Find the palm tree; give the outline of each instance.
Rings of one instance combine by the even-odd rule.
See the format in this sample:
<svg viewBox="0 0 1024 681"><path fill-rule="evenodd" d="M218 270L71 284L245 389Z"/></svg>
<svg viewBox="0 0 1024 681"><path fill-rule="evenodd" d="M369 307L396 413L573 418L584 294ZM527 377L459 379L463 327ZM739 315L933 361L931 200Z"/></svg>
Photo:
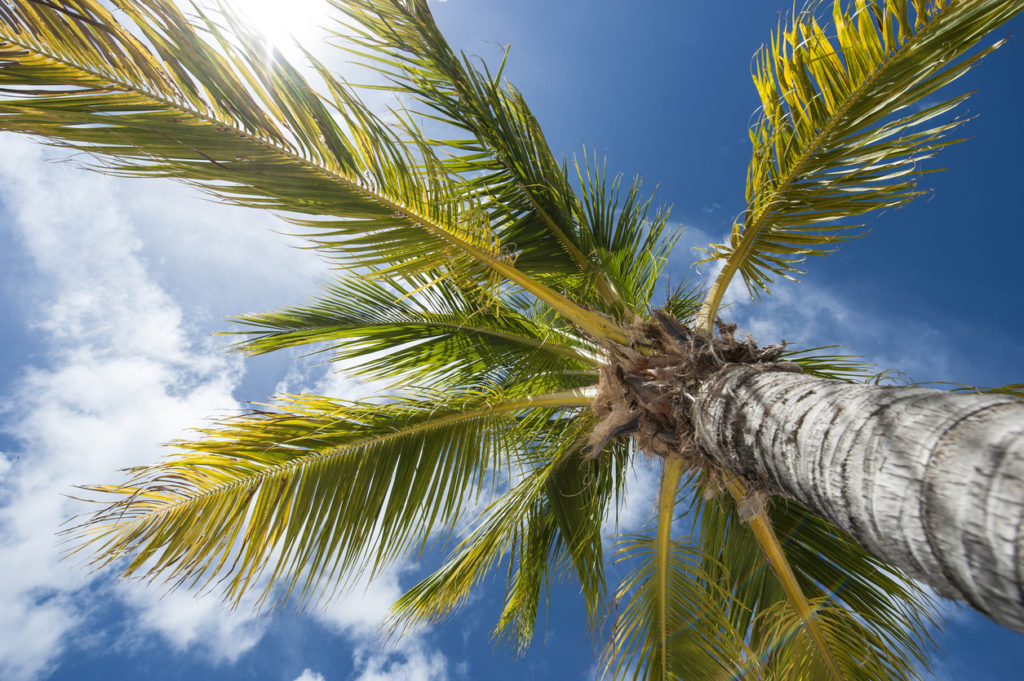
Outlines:
<svg viewBox="0 0 1024 681"><path fill-rule="evenodd" d="M169 0L3 0L0 5L0 127L95 155L108 173L179 178L227 202L278 211L340 268L337 280L305 306L239 317L240 349L251 354L312 345L357 377L388 383L379 399L360 403L312 395L280 395L273 406L224 420L158 464L134 469L125 483L89 487L105 504L74 532L99 566L118 561L124 574L198 588L221 585L230 602L255 589L266 607L326 598L349 582L459 533L446 562L395 604L395 627L430 621L452 613L495 566L508 564L507 587L495 634L518 649L530 642L544 585L564 575L577 579L594 627L616 606L604 669L615 678L906 679L925 658L933 610L912 576L1018 630L1024 630L1019 528L1024 520L1024 408L1014 394L970 395L860 384L849 361L740 340L717 318L723 295L737 273L754 296L769 292L774 277L794 277L798 263L856 235L859 216L915 198L917 163L948 144L960 121L947 117L964 97L925 101L1000 44L971 49L1024 7L1022 0L860 0L850 9L835 1L828 38L819 4L791 18L758 57L755 82L762 101L747 180L747 207L727 244L711 244L707 258L723 264L708 292L681 287L657 310L651 296L675 237L666 213L587 157L571 169L555 159L522 96L495 71L450 49L423 0L333 0L340 45L367 65L400 105L382 116L364 104L355 88L310 57L307 71L291 65L228 11L185 13ZM654 532L622 537L617 554L628 574L614 595L607 594L602 527L640 453L663 460Z"/></svg>

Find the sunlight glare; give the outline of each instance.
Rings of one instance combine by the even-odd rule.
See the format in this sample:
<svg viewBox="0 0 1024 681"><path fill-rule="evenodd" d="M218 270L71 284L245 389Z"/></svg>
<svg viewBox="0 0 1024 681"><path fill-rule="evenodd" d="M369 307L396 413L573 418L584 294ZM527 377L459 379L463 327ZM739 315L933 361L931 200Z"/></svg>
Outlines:
<svg viewBox="0 0 1024 681"><path fill-rule="evenodd" d="M297 51L296 42L309 49L308 41L320 32L320 27L328 23L327 19L329 11L326 0L233 0L234 5L242 16L267 38L268 48L281 50L284 54L293 54Z"/></svg>

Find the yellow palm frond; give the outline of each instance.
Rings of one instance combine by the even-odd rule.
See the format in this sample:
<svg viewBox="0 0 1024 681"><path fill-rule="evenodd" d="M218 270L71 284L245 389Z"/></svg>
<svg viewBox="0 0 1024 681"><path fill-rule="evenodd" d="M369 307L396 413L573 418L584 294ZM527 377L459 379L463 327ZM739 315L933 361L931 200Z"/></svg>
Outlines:
<svg viewBox="0 0 1024 681"><path fill-rule="evenodd" d="M1024 9L1021 0L856 0L851 13L842 0L834 0L832 13L836 35L830 38L819 21L816 4L794 17L790 25L781 27L757 59L754 81L761 100L761 116L750 132L754 152L747 172L746 209L733 228L728 244L711 244L704 262L720 260L724 264L701 311L698 326L708 334L728 284L738 272L752 296L768 291L774 276L793 278L806 256L829 254L840 241L856 237L857 219L871 211L903 205L920 194L914 177L922 172L919 163L953 141L947 135L961 123L941 118L966 98L962 95L935 102L926 99L961 75L1003 41L971 54L971 49L988 33Z"/></svg>
<svg viewBox="0 0 1024 681"><path fill-rule="evenodd" d="M320 64L312 63L328 93L322 96L302 73L279 55L270 59L260 37L225 13L222 17L187 16L170 0L117 1L112 4L132 23L134 34L97 0L69 0L60 4L13 0L0 9L0 129L40 136L57 145L87 152L103 159L111 171L134 176L157 176L181 179L232 203L308 216L294 220L317 231L317 242L346 264L404 274L440 269L461 271L476 281L511 281L596 337L624 341L626 336L615 323L579 305L515 266L516 252L480 216L478 203L436 165L421 163L399 137L362 103L354 91Z"/></svg>
<svg viewBox="0 0 1024 681"><path fill-rule="evenodd" d="M237 601L248 589L262 590L261 602L284 603L298 589L299 603L329 592L348 579L376 571L424 545L432 533L449 531L493 471L506 470L525 442L536 440L557 414L587 406L590 398L585 391L567 391L554 394L513 397L493 392L467 392L457 395L423 394L413 398L392 398L382 403L354 403L309 395L282 397L276 409L228 419L220 428L207 430L200 441L174 443L182 451L154 465L134 469L125 484L85 487L91 495L102 497L103 508L69 533L96 552L99 566L130 556L124 575L201 588L223 582L225 597Z"/></svg>

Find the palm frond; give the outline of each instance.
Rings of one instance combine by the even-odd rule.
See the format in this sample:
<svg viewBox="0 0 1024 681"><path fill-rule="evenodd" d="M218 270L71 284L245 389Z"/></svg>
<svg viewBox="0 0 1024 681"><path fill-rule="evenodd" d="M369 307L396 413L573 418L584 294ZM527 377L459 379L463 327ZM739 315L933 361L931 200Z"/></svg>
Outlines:
<svg viewBox="0 0 1024 681"><path fill-rule="evenodd" d="M600 530L612 499L623 492L626 449L619 445L590 460L577 456L594 421L585 417L554 427L553 436L532 449L527 459L532 462L516 475L510 488L481 515L474 528L441 567L408 591L394 606L392 625L398 627L436 621L457 609L468 597L470 590L504 560L508 560L508 578L504 604L495 629L495 636L522 651L533 636L541 597L550 583L571 574L580 585L586 608L593 623L605 598L603 551Z"/></svg>
<svg viewBox="0 0 1024 681"><path fill-rule="evenodd" d="M466 291L444 276L429 275L422 277L339 280L327 286L325 294L309 304L268 313L239 316L233 319L248 330L235 332L249 336L235 347L251 355L317 344L312 350L330 350L334 361L345 363L347 374L374 380L395 379L414 385L432 385L436 390L448 385L549 383L563 389L597 383L597 352L588 339L534 308L514 304L514 299L499 301L482 300L479 292ZM548 390L531 384L530 389Z"/></svg>
<svg viewBox="0 0 1024 681"><path fill-rule="evenodd" d="M889 650L887 641L880 634L872 613L859 614L837 605L826 596L812 600L812 606L825 638L841 669L842 678L848 681L873 681L879 679L916 678L919 672L912 663ZM764 632L764 641L768 646L764 653L767 676L772 679L827 679L830 675L807 637L799 635L802 620L787 601L779 601L761 612L757 629Z"/></svg>
<svg viewBox="0 0 1024 681"><path fill-rule="evenodd" d="M706 291L703 287L684 281L673 289L669 288L666 292L666 301L660 308L680 322L689 326L693 326L696 317L706 295Z"/></svg>
<svg viewBox="0 0 1024 681"><path fill-rule="evenodd" d="M628 446L616 444L594 458L564 458L546 474L543 491L533 514L529 515L510 552L510 578L507 586L504 606L495 629L496 638L523 652L531 640L535 630L538 606L547 586L560 578L571 576L579 586L591 630L596 632L607 602L604 564L605 558L601 529L613 501L624 492L626 464L629 460ZM576 455L586 440L582 436L572 444Z"/></svg>
<svg viewBox="0 0 1024 681"><path fill-rule="evenodd" d="M646 307L645 289L656 277L646 280L639 274L660 268L661 260L672 243L661 239L666 213L658 212L649 223L645 217L650 202L639 201L637 185L631 189L620 211L613 201L616 191L599 172L591 173L589 158L584 172L577 166L583 198L577 199L563 164L556 161L522 95L501 77L504 64L493 74L486 65L450 49L434 22L426 2L419 0L361 0L335 3L356 25L356 39L350 37L351 25L339 37L378 72L385 73L392 89L426 107L426 116L450 130L455 137L435 141L447 154L443 167L462 178L464 187L480 200L507 238L520 246L517 263L529 272L534 259L543 264L546 272L557 273L560 286L569 286L575 298L626 321L634 311ZM629 271L628 263L639 263L641 271Z"/></svg>
<svg viewBox="0 0 1024 681"><path fill-rule="evenodd" d="M832 354L821 351L837 349L839 345L831 345L788 351L781 354L778 361L796 364L806 373L818 377L851 382L871 382L881 375L876 366L864 361L863 356L851 355Z"/></svg>
<svg viewBox="0 0 1024 681"><path fill-rule="evenodd" d="M730 594L704 575L704 562L691 543L670 541L667 554L667 569L663 571L657 566L663 559L654 539L645 535L629 535L621 538L617 551L617 561L631 566L616 595L618 614L611 639L604 654L604 675L613 679L679 680L684 679L730 680L744 678L760 678L760 657L746 645L743 631L736 628L729 619ZM668 601L667 619L663 628L660 615L663 588Z"/></svg>
<svg viewBox="0 0 1024 681"><path fill-rule="evenodd" d="M846 678L917 679L922 668L926 669L932 644L929 631L935 626L935 611L931 600L908 578L867 553L844 533L808 512L793 500L775 499L767 512L801 588L811 602L829 610L824 621L817 618L834 657ZM695 530L700 538L699 551L708 557L703 567L708 577L728 592L736 605L730 612L731 623L739 630L750 631L750 647L767 651L781 645L780 629L766 628L772 617L762 614L774 608L793 611L751 533L739 519L732 497L722 494L705 499L699 485L692 488ZM834 638L835 608L845 608L857 625L843 631L840 639ZM870 656L872 677L848 672L862 656Z"/></svg>
<svg viewBox="0 0 1024 681"><path fill-rule="evenodd" d="M438 621L465 603L472 588L481 581L506 554L512 546L521 524L528 519L542 493L546 476L557 461L557 457L552 457L550 465L523 479L506 492L487 509L476 526L459 545L444 565L406 592L393 607L392 625L397 628Z"/></svg>
<svg viewBox="0 0 1024 681"><path fill-rule="evenodd" d="M620 177L609 178L603 165L585 156L583 166L577 161L576 170L581 190L578 221L588 236L587 245L594 265L616 292L617 296L633 310L648 309L654 288L663 270L667 256L678 237L678 229L668 235L668 209L658 209L651 215L652 197L643 200L640 192L641 180L635 179L623 196Z"/></svg>
<svg viewBox="0 0 1024 681"><path fill-rule="evenodd" d="M537 122L521 95L501 79L501 69L492 74L485 64L478 67L468 56L456 54L449 46L434 21L427 2L420 0L348 0L331 2L349 20L338 35L341 43L389 81L391 88L424 104L431 119L470 137L438 141L438 146L450 154L443 162L449 171L466 178L466 188L479 197L509 240L521 245L519 257L525 264L539 258L545 269L563 275L590 269L585 246L571 219L575 200L565 169L554 159Z"/></svg>
<svg viewBox="0 0 1024 681"><path fill-rule="evenodd" d="M626 339L615 323L578 305L515 267L516 247L496 232L475 198L460 189L445 172L419 162L400 138L362 103L351 88L313 61L329 95L322 97L300 71L282 58L268 59L262 39L226 13L215 20L200 13L191 20L170 0L115 1L116 8L133 23L138 37L115 19L98 0L70 0L61 4L14 0L4 5L0 23L0 129L40 136L55 144L107 158L108 170L128 175L172 177L189 182L228 202L314 217L294 219L317 232L316 242L346 263L373 269L413 273L442 268L491 283L508 280L537 297L597 338Z"/></svg>
<svg viewBox="0 0 1024 681"><path fill-rule="evenodd" d="M498 393L426 394L379 403L353 403L316 396L283 397L276 411L260 411L228 419L219 428L203 431L204 440L175 443L181 452L157 464L135 469L124 485L86 487L91 494L103 496L104 507L71 532L95 552L94 564L104 565L129 555L123 574L205 589L218 577L227 598L236 600L266 577L260 603L284 603L299 586L298 600L301 604L362 573L374 574L392 561L422 549L432 533L450 531L492 471L508 468L512 458L538 440L553 417L586 406L589 398L578 390L560 393L510 398Z"/></svg>
<svg viewBox="0 0 1024 681"><path fill-rule="evenodd" d="M1024 399L1024 383L1010 384L999 386L978 386L946 381L928 381L930 382L915 383L912 385L931 386L942 386L942 389L948 389L953 392L966 392L988 394L1005 394Z"/></svg>
<svg viewBox="0 0 1024 681"><path fill-rule="evenodd" d="M668 661L670 622L674 605L671 595L672 575L674 568L672 558L672 526L676 516L676 505L680 483L683 477L685 465L683 460L666 458L663 463L662 471L659 487L656 533L654 545L654 592L657 607L654 628L660 630L656 645L660 652L662 675L667 679L670 666Z"/></svg>
<svg viewBox="0 0 1024 681"><path fill-rule="evenodd" d="M706 261L725 261L700 315L700 327L709 332L719 305L732 277L739 272L752 297L768 291L775 275L791 279L806 256L829 254L839 242L857 236L858 218L870 212L903 205L919 194L915 178L921 171L919 163L955 141L947 137L961 122L943 117L966 98L962 95L936 102L926 99L964 73L1003 41L970 55L970 50L990 32L1024 9L1018 0L857 0L851 13L849 1L834 0L832 14L836 37L829 39L813 8L800 12L788 27L782 27L758 57L754 80L762 103L761 116L750 132L754 150L747 174L746 209L735 224L728 244L712 244Z"/></svg>

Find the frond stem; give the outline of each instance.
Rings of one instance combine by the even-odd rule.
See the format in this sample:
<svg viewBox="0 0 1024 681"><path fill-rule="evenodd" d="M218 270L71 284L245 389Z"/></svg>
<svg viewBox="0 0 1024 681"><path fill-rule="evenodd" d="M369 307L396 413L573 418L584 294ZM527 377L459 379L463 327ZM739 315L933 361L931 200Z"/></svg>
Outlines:
<svg viewBox="0 0 1024 681"><path fill-rule="evenodd" d="M681 458L665 458L664 461L659 493L657 531L655 549L656 557L659 640L661 662L662 678L668 680L667 661L668 633L667 629L668 611L668 588L669 556L671 549L671 533L677 492L685 465Z"/></svg>
<svg viewBox="0 0 1024 681"><path fill-rule="evenodd" d="M828 669L833 681L843 681L843 677L822 632L818 621L810 605L799 584L763 506L762 505L747 522L766 558L784 590L788 599L801 619L804 628L809 635ZM726 482L726 486L738 505L748 500L751 493L743 482L733 475Z"/></svg>
<svg viewBox="0 0 1024 681"><path fill-rule="evenodd" d="M523 189L531 204L544 221L557 236L572 257L585 273L590 269L590 263L584 255L568 238L544 209L539 205L530 192L517 177L517 181ZM629 306L625 305L622 299L611 285L604 271L600 270L594 273L594 282L601 297L608 306L613 309L620 307L625 313L627 322L632 323L635 319L635 315Z"/></svg>

